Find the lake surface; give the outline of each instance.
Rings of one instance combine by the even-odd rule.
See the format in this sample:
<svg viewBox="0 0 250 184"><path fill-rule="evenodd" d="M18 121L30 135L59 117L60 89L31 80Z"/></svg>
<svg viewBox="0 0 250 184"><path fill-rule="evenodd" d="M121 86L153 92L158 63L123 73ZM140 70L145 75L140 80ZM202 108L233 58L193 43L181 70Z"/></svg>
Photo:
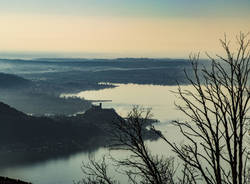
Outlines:
<svg viewBox="0 0 250 184"><path fill-rule="evenodd" d="M181 101L177 99L178 95L174 93L178 90L178 86L172 86L150 85L126 84L117 84L111 83L117 86L116 88L108 88L101 90L96 90L84 91L79 93L73 94L62 94L62 96L75 96L83 98L89 100L112 100L112 102L103 102L103 108L114 108L121 116L126 117L127 113L132 109L134 105L138 105L145 108L152 108L153 117L161 121L161 122L165 122L176 119L180 119L183 115L180 111L175 108L175 103L181 104ZM190 89L190 86L182 86L189 89Z"/></svg>
<svg viewBox="0 0 250 184"><path fill-rule="evenodd" d="M148 107L152 108L152 112L155 118L160 120L162 123L157 125L157 127L166 133L167 130L168 137L172 138L177 136L179 132L173 126L168 124L167 122L174 119L182 119L183 114L175 108L174 103L178 100L172 91L177 91L177 86L142 85L130 84L115 84L119 87L93 91L86 91L75 94L63 94L63 96L75 96L82 97L89 100L112 100L112 102L103 103L103 108L113 108L121 115L125 117L130 110L132 109L133 105L139 105L146 108ZM22 179L34 183L40 184L44 183L51 184L59 183L64 184L73 183L73 180L77 181L80 180L83 175L81 171L81 162L88 159L88 153L78 153L65 158L59 158L52 160L27 165L23 165L7 168L0 170L0 175ZM159 153L169 153L169 147L161 140L153 142L147 142L153 151ZM105 148L101 148L93 153L97 159L108 152ZM116 157L120 157L123 153L114 153ZM163 144L167 146L162 146Z"/></svg>
<svg viewBox="0 0 250 184"><path fill-rule="evenodd" d="M159 129L171 140L182 140L180 133L177 128L169 124L170 121L178 119L181 120L185 118L181 112L176 109L174 103L181 103L178 99L176 94L170 91L177 91L178 87L176 86L141 85L131 84L115 84L119 87L93 91L86 91L75 94L62 94L62 96L76 96L91 100L112 100L112 102L103 103L103 108L114 108L121 116L126 116L133 106L134 105L138 105L152 108L152 113L154 114L154 118L162 121L155 126ZM35 183L40 184L44 183L49 184L64 184L73 183L73 180L77 181L80 180L83 175L81 169L82 161L87 161L89 153L81 153L75 154L67 157L50 160L37 163L6 168L0 170L0 175L21 179ZM151 150L155 153L171 156L170 148L161 140L152 142L146 141ZM104 148L100 148L92 154L98 159L103 155L108 153L108 150ZM127 154L126 153L116 152L112 154L119 158ZM190 88L190 86L182 86L185 88ZM125 178L122 180L126 181Z"/></svg>

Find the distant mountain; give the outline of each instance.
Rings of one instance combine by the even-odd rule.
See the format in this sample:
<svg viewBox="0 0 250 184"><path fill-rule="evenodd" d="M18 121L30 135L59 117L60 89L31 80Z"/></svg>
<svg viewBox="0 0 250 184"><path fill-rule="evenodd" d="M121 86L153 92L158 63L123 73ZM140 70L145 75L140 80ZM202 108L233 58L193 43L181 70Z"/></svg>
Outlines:
<svg viewBox="0 0 250 184"><path fill-rule="evenodd" d="M32 82L31 81L18 76L12 74L0 73L0 88L15 88L26 87L32 84Z"/></svg>

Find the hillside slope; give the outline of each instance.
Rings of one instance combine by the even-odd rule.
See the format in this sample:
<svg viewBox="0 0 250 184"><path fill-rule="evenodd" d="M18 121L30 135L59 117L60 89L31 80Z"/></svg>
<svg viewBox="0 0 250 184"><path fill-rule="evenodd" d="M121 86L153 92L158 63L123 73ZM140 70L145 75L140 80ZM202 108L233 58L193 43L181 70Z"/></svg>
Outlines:
<svg viewBox="0 0 250 184"><path fill-rule="evenodd" d="M18 76L12 74L0 73L0 88L17 88L30 86L32 83L31 81Z"/></svg>
<svg viewBox="0 0 250 184"><path fill-rule="evenodd" d="M1 145L19 144L23 144L27 146L37 146L45 144L48 145L54 145L60 143L71 144L72 141L76 142L83 145L87 145L89 141L106 134L102 128L101 124L105 124L107 125L120 118L114 110L110 110L102 109L97 110L93 109L89 110L87 114L75 116L70 117L62 116L55 118L41 117L37 117L29 116L1 102L0 103L0 141Z"/></svg>

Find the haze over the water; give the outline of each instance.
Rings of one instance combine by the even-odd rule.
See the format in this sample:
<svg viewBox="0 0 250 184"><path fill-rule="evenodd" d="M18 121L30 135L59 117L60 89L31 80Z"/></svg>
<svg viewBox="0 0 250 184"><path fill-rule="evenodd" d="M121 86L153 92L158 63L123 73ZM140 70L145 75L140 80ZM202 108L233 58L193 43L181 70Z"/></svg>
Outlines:
<svg viewBox="0 0 250 184"><path fill-rule="evenodd" d="M155 57L187 57L190 52L195 51L214 51L211 53L222 53L218 43L218 39L222 37L224 33L228 33L229 36L233 36L241 31L245 32L249 32L250 12L250 0L212 0L208 1L192 0L124 0L25 0L0 0L0 20L1 24L0 35L0 56L13 55L32 53L48 53L48 56L55 57Z"/></svg>

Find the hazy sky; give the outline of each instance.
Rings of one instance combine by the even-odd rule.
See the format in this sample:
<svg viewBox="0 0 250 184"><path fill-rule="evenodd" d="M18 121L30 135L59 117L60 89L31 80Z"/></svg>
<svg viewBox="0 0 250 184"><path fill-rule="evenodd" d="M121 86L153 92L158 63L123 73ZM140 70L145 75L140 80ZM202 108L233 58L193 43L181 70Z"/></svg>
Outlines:
<svg viewBox="0 0 250 184"><path fill-rule="evenodd" d="M83 53L98 57L187 57L190 52L201 51L220 52L218 39L222 37L225 32L232 38L241 31L246 32L250 32L250 0L138 0L0 0L0 53L9 52L45 52L72 53L72 56L77 56Z"/></svg>

